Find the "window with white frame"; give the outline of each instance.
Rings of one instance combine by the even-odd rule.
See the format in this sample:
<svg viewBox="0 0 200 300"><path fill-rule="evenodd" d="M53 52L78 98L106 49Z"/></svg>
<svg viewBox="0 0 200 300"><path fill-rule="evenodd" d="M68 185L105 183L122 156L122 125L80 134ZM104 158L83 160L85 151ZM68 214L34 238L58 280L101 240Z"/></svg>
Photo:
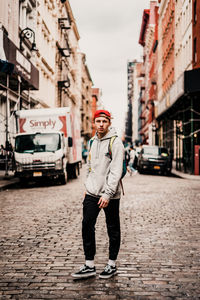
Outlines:
<svg viewBox="0 0 200 300"><path fill-rule="evenodd" d="M21 29L22 30L28 27L34 30L36 26L36 0L20 0L19 3L19 25Z"/></svg>
<svg viewBox="0 0 200 300"><path fill-rule="evenodd" d="M194 18L194 23L198 22L197 21L197 1L195 0L193 4L193 8Z"/></svg>
<svg viewBox="0 0 200 300"><path fill-rule="evenodd" d="M193 41L193 63L196 63L197 61L197 41L196 36Z"/></svg>

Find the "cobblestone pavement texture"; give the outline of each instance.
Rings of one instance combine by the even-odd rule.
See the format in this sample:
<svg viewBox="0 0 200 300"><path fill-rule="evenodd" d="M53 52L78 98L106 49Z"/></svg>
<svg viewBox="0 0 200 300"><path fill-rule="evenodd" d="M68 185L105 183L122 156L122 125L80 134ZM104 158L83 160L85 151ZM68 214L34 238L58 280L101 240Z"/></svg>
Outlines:
<svg viewBox="0 0 200 300"><path fill-rule="evenodd" d="M108 280L103 280L96 277L85 280L74 281L71 276L72 272L77 270L84 263L81 234L82 204L84 168L79 179L71 180L66 186L56 185L33 185L27 188L14 188L0 193L0 293L0 299L97 299L101 300L134 299L200 299L200 245L199 241L200 231L200 182L173 177L146 175L126 176L124 180L125 195L121 200L121 220L122 240L120 253L118 259L118 275ZM104 215L103 211L99 216L96 228L97 252L95 261L98 274L101 272L107 262L108 246Z"/></svg>

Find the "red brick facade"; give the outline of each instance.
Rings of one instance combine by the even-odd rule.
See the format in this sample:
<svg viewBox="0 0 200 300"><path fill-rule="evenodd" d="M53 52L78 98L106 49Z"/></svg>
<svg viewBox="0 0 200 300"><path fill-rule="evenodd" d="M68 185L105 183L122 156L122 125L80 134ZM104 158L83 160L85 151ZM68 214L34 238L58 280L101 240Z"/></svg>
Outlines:
<svg viewBox="0 0 200 300"><path fill-rule="evenodd" d="M140 33L139 42L144 48L144 69L148 70L142 86L141 109L140 117L141 121L141 127L140 134L142 137L142 144L149 144L149 124L153 123L155 119L155 102L157 99L157 55L156 51L158 43L158 7L156 1L150 1L150 9L145 9L143 13L142 24ZM149 51L145 51L148 46L146 44L146 39L148 42L149 38L151 42L151 47ZM149 35L149 31L153 32L152 36Z"/></svg>
<svg viewBox="0 0 200 300"><path fill-rule="evenodd" d="M149 99L148 103L149 113L148 122L149 124L152 123L155 117L154 107L155 103L156 100L157 102L157 51L156 53L158 42L158 8L159 7L155 6L151 15L152 15L153 21L155 25L154 39L153 44L150 50L149 59L150 68L149 77L149 89L148 87L149 94L148 99Z"/></svg>
<svg viewBox="0 0 200 300"><path fill-rule="evenodd" d="M162 54L163 52L162 61L163 66L162 71L162 76L163 80L162 85L164 95L167 91L171 86L174 80L174 65L175 63L174 58L174 54L175 50L174 47L175 25L175 2L174 0L170 0L166 8L165 15L163 19L162 28Z"/></svg>
<svg viewBox="0 0 200 300"><path fill-rule="evenodd" d="M198 0L193 0L193 67L194 69L199 68L200 68L200 1Z"/></svg>

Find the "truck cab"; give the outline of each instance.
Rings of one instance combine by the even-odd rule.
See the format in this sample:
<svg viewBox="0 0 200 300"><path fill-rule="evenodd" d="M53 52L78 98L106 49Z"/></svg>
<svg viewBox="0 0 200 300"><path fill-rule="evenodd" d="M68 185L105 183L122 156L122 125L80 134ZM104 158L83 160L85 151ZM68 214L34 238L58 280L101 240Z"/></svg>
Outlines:
<svg viewBox="0 0 200 300"><path fill-rule="evenodd" d="M30 179L39 179L43 177L57 179L63 184L67 183L67 178L70 177L76 178L79 173L79 166L81 162L81 149L80 126L75 114L73 114L67 106L62 108L42 109L21 110L16 112L16 129L14 158L15 160L15 175L22 181L26 182Z"/></svg>
<svg viewBox="0 0 200 300"><path fill-rule="evenodd" d="M21 179L28 179L41 177L45 177L58 178L62 183L66 183L67 179L67 175L64 170L66 170L67 166L66 154L66 147L63 134L59 132L48 132L44 133L36 132L38 133L24 134L17 134L15 141L15 175Z"/></svg>

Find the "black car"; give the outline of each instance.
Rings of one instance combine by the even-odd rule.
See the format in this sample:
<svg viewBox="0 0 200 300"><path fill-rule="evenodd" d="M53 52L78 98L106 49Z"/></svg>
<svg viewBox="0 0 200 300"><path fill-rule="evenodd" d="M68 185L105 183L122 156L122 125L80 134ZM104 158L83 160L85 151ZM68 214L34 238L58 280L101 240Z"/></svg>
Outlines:
<svg viewBox="0 0 200 300"><path fill-rule="evenodd" d="M143 173L145 171L152 171L162 173L170 174L172 166L172 163L171 158L167 149L163 147L155 146L143 145L140 153L138 157L138 160L137 165L139 173Z"/></svg>

